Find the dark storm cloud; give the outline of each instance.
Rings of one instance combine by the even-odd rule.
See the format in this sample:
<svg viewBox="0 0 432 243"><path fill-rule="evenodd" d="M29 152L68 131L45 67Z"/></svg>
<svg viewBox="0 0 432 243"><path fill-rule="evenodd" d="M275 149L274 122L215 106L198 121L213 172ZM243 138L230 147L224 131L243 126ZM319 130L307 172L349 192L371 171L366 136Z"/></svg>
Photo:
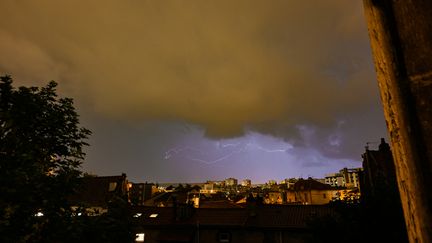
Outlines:
<svg viewBox="0 0 432 243"><path fill-rule="evenodd" d="M351 149L359 143L350 144L360 127L368 132L361 139L382 130L382 125L371 127L369 123L383 122L379 112L371 112L369 118L354 119L361 113L377 110L378 99L360 1L333 0L325 1L143 1L56 1L52 0L26 1L3 0L0 4L3 19L0 23L0 72L9 73L24 81L55 79L59 81L64 92L91 105L91 110L102 116L136 122L151 120L181 120L204 127L208 137L217 138L242 135L246 128L281 137L299 146L314 146L330 157L352 157Z"/></svg>

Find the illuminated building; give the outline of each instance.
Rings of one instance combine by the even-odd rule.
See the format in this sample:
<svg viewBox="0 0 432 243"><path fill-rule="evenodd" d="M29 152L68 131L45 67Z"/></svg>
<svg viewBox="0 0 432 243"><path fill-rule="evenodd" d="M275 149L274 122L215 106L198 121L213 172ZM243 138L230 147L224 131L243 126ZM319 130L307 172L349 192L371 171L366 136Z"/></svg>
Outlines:
<svg viewBox="0 0 432 243"><path fill-rule="evenodd" d="M132 205L144 205L144 202L152 197L158 190L156 186L152 183L131 183L131 187L129 191L130 199Z"/></svg>
<svg viewBox="0 0 432 243"><path fill-rule="evenodd" d="M325 183L334 187L360 188L359 177L360 172L361 173L362 169L360 168L344 168L337 173L327 174L325 177Z"/></svg>
<svg viewBox="0 0 432 243"><path fill-rule="evenodd" d="M295 185L294 184L299 180L295 178L288 178L290 179L285 179L280 182L280 184L285 184L287 189L291 188Z"/></svg>
<svg viewBox="0 0 432 243"><path fill-rule="evenodd" d="M225 186L228 187L233 187L237 186L238 182L238 180L234 178L228 178L226 179L225 180Z"/></svg>
<svg viewBox="0 0 432 243"><path fill-rule="evenodd" d="M276 180L269 180L268 183L268 185L272 186L273 185L277 185L277 184Z"/></svg>
<svg viewBox="0 0 432 243"><path fill-rule="evenodd" d="M241 185L245 187L251 187L251 180L249 179L244 179L243 181L242 179Z"/></svg>
<svg viewBox="0 0 432 243"><path fill-rule="evenodd" d="M327 184L324 184L312 179L301 179L296 182L292 188L287 191L287 202L290 203L306 204L309 205L311 204L316 205L326 204L333 200L334 198L338 197L339 190Z"/></svg>

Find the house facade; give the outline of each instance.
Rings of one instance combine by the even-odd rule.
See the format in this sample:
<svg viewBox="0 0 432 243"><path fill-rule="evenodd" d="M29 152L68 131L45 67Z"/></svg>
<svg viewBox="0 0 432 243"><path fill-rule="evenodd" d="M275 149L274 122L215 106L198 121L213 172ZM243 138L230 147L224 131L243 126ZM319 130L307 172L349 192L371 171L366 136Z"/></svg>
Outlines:
<svg viewBox="0 0 432 243"><path fill-rule="evenodd" d="M246 208L213 208L203 209L205 208L194 209L187 205L179 205L176 207L164 208L152 207L139 207L134 209L140 216L136 218L136 235L142 237L136 242L156 243L165 242L175 242L196 243L200 242L211 243L269 243L273 242L284 243L300 243L307 242L311 233L307 223L309 219L319 216L331 216L335 215L335 211L329 206L282 205L250 205Z"/></svg>

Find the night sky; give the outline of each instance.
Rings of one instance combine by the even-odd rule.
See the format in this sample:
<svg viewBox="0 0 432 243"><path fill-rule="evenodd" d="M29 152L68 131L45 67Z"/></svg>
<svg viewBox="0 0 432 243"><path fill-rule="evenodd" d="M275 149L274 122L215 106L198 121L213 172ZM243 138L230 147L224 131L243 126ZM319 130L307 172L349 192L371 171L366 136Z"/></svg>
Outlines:
<svg viewBox="0 0 432 243"><path fill-rule="evenodd" d="M264 1L236 0L147 1L143 0L68 1L48 0L29 1L1 0L0 5L2 16L0 23L0 74L11 74L17 85L45 85L50 79L59 82L59 94L74 98L83 125L93 131L82 170L100 175L116 175L125 172L130 180L137 182L197 182L235 177L239 179L249 178L255 183L294 177L323 177L325 173L335 172L344 167L360 167L361 155L367 142L375 142L387 136L375 76L361 1L332 0L320 1L268 0Z"/></svg>

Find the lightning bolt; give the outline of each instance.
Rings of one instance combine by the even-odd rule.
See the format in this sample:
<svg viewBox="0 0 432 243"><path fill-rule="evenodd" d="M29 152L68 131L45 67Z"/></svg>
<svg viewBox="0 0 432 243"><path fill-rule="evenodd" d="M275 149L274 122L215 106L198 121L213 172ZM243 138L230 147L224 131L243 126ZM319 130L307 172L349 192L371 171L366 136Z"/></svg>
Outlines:
<svg viewBox="0 0 432 243"><path fill-rule="evenodd" d="M248 143L247 146L256 148L256 149L269 153L273 153L286 152L294 147L290 146L292 145L285 147L287 148L281 149L267 149L254 143Z"/></svg>
<svg viewBox="0 0 432 243"><path fill-rule="evenodd" d="M237 150L233 151L230 153L217 159L210 161L200 159L196 158L189 158L193 161L195 161L203 163L208 165L215 164L226 159L227 159L235 154L242 152L243 149L239 149L241 150Z"/></svg>
<svg viewBox="0 0 432 243"><path fill-rule="evenodd" d="M230 147L236 147L241 144L240 142L238 143L232 143L222 144L219 146L223 148Z"/></svg>
<svg viewBox="0 0 432 243"><path fill-rule="evenodd" d="M240 143L242 142L234 143L228 143L224 144L217 141L217 147L221 149L234 148L231 152L213 160L207 160L190 156L186 156L188 159L208 165L216 164L217 163L228 159L236 154L242 153L248 149L255 149L263 151L267 153L284 153L293 148L291 145L289 145L282 149L268 149L261 146L255 143ZM189 146L184 147L177 147L169 150L165 152L165 156L163 157L167 160L170 159L174 156L185 151L194 151L200 154L206 154L202 150Z"/></svg>
<svg viewBox="0 0 432 243"><path fill-rule="evenodd" d="M188 146L184 147L176 147L169 150L165 152L165 154L164 159L166 160L170 159L173 155L181 153L181 152L189 150L190 151L195 151L202 154L203 152L201 150Z"/></svg>

